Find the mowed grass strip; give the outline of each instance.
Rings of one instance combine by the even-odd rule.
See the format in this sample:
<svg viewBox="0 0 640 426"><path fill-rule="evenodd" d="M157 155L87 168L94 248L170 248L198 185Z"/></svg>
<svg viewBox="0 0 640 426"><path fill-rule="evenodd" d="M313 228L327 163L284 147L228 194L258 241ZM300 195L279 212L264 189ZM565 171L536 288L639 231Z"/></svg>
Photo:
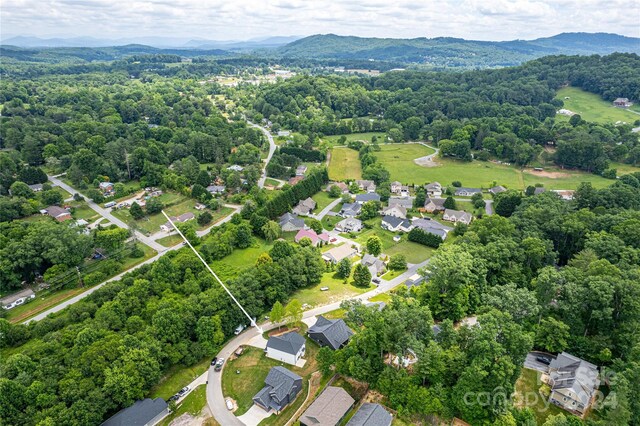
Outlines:
<svg viewBox="0 0 640 426"><path fill-rule="evenodd" d="M581 89L573 87L565 87L557 91L556 99L562 100L564 104L564 108L580 115L582 119L592 122L604 124L609 123L615 123L619 121L629 123L633 123L640 118L640 114L633 113L627 109L614 107L611 102L604 101L599 95L587 92ZM566 116L558 115L557 117L568 117Z"/></svg>
<svg viewBox="0 0 640 426"><path fill-rule="evenodd" d="M347 148L341 147L332 149L331 153L331 157L329 165L329 177L331 180L340 181L348 179L361 179L362 172L357 151Z"/></svg>

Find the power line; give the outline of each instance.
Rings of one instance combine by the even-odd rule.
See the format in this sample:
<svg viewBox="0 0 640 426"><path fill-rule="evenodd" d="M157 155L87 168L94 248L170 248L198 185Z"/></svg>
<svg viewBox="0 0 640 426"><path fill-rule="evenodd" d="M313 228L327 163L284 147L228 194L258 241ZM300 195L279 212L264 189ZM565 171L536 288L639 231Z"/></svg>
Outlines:
<svg viewBox="0 0 640 426"><path fill-rule="evenodd" d="M213 276L242 311L249 320L251 325L256 327L259 332L263 334L263 330L247 312L229 290L222 281L210 267L200 254L191 244L182 233L165 212L162 209L162 213L173 227L178 233L185 242L197 256L207 269Z"/></svg>

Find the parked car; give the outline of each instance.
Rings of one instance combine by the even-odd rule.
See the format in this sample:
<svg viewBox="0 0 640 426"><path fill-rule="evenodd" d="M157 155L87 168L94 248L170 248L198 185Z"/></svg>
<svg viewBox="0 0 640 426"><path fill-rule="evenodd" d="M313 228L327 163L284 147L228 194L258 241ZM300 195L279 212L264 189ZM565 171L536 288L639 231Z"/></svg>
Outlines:
<svg viewBox="0 0 640 426"><path fill-rule="evenodd" d="M239 347L235 352L235 354L237 357L241 356L244 350L243 347Z"/></svg>
<svg viewBox="0 0 640 426"><path fill-rule="evenodd" d="M239 335L245 328L245 325L238 325L234 332L235 335Z"/></svg>
<svg viewBox="0 0 640 426"><path fill-rule="evenodd" d="M215 365L218 359L217 357L214 357L212 360L210 365L213 366Z"/></svg>
<svg viewBox="0 0 640 426"><path fill-rule="evenodd" d="M221 371L223 365L225 360L223 359L225 358L219 358L216 363L214 369L214 371L218 372Z"/></svg>
<svg viewBox="0 0 640 426"><path fill-rule="evenodd" d="M189 386L185 386L185 387L181 389L178 393L179 396L181 397L185 395L190 389Z"/></svg>
<svg viewBox="0 0 640 426"><path fill-rule="evenodd" d="M536 359L537 361L546 365L548 365L551 363L552 359L548 357L544 356L537 356Z"/></svg>
<svg viewBox="0 0 640 426"><path fill-rule="evenodd" d="M379 278L374 278L373 277L372 282L376 284L380 284L381 282Z"/></svg>
<svg viewBox="0 0 640 426"><path fill-rule="evenodd" d="M169 401L176 401L181 397L177 394L174 395L169 398Z"/></svg>
<svg viewBox="0 0 640 426"><path fill-rule="evenodd" d="M233 404L233 402L228 398L226 398L226 405L228 410L232 411L234 407Z"/></svg>

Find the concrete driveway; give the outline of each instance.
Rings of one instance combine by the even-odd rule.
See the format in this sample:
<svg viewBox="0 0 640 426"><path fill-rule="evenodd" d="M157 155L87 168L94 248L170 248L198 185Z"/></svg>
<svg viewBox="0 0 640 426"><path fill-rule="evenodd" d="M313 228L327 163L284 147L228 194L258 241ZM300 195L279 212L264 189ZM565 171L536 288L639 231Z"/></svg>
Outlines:
<svg viewBox="0 0 640 426"><path fill-rule="evenodd" d="M526 368L535 370L547 374L549 369L549 366L536 360L536 357L540 356L544 356L552 359L556 358L553 355L541 352L532 352L528 353L524 362L524 367Z"/></svg>
<svg viewBox="0 0 640 426"><path fill-rule="evenodd" d="M254 404L246 413L238 417L238 419L247 426L256 426L263 420L273 414L272 412L267 412L256 404Z"/></svg>

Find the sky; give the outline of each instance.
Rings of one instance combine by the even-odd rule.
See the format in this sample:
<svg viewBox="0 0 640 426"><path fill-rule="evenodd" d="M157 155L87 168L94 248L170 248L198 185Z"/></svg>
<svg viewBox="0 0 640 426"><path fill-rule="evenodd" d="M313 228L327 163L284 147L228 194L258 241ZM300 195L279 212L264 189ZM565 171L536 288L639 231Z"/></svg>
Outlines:
<svg viewBox="0 0 640 426"><path fill-rule="evenodd" d="M155 36L185 39L236 40L275 36L301 36L331 33L343 35L402 38L448 36L479 40L497 40L530 39L554 35L563 32L607 32L640 37L640 0L348 0L158 0L152 1L130 0L2 0L0 4L0 35L3 39L17 35L47 37L66 37L87 36L112 39Z"/></svg>

